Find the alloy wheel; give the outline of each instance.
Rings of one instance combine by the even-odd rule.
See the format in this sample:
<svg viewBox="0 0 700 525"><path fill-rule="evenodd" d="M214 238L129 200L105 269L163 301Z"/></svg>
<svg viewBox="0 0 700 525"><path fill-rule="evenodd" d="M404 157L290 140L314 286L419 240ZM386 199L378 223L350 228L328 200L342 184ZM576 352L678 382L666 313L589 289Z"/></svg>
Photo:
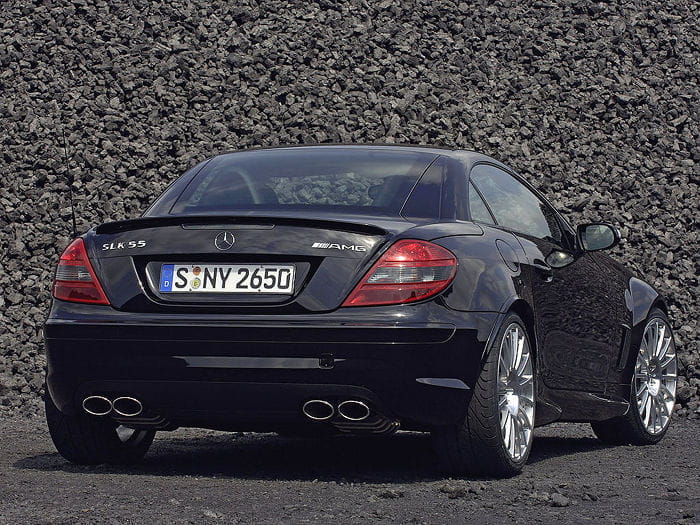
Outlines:
<svg viewBox="0 0 700 525"><path fill-rule="evenodd" d="M522 327L517 323L511 323L506 330L502 339L499 351L498 370L498 401L501 436L505 448L512 460L517 461L526 455L531 442L534 425L534 386L532 357L526 335Z"/></svg>
<svg viewBox="0 0 700 525"><path fill-rule="evenodd" d="M660 318L653 318L645 328L636 362L633 385L636 396L636 405L640 419L646 431L652 434L657 434L663 431L668 425L675 402L677 379L677 364L675 346L671 330L665 321Z"/></svg>

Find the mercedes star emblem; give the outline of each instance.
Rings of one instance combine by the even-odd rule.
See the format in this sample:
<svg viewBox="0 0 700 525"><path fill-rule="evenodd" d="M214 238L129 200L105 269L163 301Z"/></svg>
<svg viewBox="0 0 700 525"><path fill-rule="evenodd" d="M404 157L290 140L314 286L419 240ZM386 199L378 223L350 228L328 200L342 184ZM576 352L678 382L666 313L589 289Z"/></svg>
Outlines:
<svg viewBox="0 0 700 525"><path fill-rule="evenodd" d="M235 242L235 238L232 232L220 232L216 237L214 241L215 247L219 250L223 251L228 250L232 247Z"/></svg>

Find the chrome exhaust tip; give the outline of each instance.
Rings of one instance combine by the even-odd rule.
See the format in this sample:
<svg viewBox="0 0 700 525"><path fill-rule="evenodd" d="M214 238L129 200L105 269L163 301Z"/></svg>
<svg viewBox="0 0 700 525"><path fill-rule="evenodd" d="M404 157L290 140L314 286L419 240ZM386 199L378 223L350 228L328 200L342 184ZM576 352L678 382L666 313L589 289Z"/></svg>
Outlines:
<svg viewBox="0 0 700 525"><path fill-rule="evenodd" d="M365 403L355 400L347 400L342 402L338 406L338 413L345 419L351 421L362 421L368 418L370 414L370 409Z"/></svg>
<svg viewBox="0 0 700 525"><path fill-rule="evenodd" d="M309 418L316 421L324 421L332 418L335 413L335 410L333 406L330 402L322 400L312 400L305 402L302 408L303 413Z"/></svg>
<svg viewBox="0 0 700 525"><path fill-rule="evenodd" d="M89 414L95 416L103 416L108 414L113 410L112 402L106 397L94 395L86 397L82 402L83 409Z"/></svg>
<svg viewBox="0 0 700 525"><path fill-rule="evenodd" d="M132 417L137 416L143 412L143 404L137 399L130 397L120 397L115 399L112 403L113 408L115 413L121 416L128 417Z"/></svg>

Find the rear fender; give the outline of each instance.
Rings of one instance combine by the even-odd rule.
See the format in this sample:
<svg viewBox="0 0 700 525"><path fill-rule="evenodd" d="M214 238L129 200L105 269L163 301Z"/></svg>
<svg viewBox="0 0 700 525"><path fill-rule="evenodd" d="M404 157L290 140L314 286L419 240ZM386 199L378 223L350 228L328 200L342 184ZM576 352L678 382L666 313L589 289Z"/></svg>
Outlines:
<svg viewBox="0 0 700 525"><path fill-rule="evenodd" d="M443 297L448 307L454 310L469 312L506 312L509 305L519 298L527 299L523 267L516 251L519 246L514 238L508 234L492 228L483 228L483 235L463 235L444 237L432 241L454 253L458 260L458 270L453 283Z"/></svg>

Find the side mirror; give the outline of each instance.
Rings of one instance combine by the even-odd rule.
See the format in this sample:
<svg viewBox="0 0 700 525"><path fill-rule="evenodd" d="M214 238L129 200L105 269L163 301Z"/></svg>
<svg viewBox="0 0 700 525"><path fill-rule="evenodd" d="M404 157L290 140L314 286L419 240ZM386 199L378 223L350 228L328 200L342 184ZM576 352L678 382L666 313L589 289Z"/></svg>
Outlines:
<svg viewBox="0 0 700 525"><path fill-rule="evenodd" d="M588 223L577 226L577 235L581 248L586 251L595 251L607 249L612 247L619 243L622 238L618 229L611 225L606 223Z"/></svg>

